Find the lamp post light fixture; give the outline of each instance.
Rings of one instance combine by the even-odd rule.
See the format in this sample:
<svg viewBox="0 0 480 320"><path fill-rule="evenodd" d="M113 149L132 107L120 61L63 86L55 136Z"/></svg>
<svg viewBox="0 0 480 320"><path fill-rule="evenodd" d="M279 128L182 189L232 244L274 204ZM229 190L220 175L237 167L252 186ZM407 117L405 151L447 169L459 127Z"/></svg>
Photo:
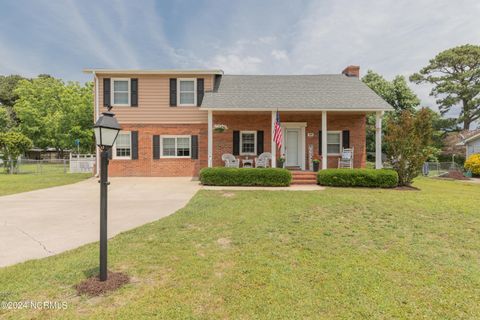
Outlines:
<svg viewBox="0 0 480 320"><path fill-rule="evenodd" d="M100 168L100 251L100 281L107 281L107 205L108 175L109 152L114 144L119 132L121 129L120 125L114 117L114 113L110 112L111 107L108 107L108 111L102 113L102 114L94 125L96 144L101 151L100 156L101 161Z"/></svg>

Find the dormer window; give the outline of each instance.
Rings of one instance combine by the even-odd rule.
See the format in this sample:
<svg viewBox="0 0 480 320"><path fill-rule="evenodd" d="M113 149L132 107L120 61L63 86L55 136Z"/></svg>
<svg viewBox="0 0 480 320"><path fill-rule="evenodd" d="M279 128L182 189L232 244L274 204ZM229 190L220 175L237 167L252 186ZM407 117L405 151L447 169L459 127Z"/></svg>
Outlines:
<svg viewBox="0 0 480 320"><path fill-rule="evenodd" d="M177 100L179 106L197 106L197 94L196 89L197 85L196 82L197 82L195 78L185 79L187 78L180 78L177 82Z"/></svg>

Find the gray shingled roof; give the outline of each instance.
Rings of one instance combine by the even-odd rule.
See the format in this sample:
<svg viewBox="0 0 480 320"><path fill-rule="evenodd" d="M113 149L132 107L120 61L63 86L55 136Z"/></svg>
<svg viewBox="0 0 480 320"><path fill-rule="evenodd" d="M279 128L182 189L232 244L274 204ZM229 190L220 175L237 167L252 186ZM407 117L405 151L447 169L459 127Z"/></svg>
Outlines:
<svg viewBox="0 0 480 320"><path fill-rule="evenodd" d="M214 91L205 93L201 108L218 109L292 109L347 110L392 110L392 107L357 78L338 74L333 75L225 75L217 77Z"/></svg>

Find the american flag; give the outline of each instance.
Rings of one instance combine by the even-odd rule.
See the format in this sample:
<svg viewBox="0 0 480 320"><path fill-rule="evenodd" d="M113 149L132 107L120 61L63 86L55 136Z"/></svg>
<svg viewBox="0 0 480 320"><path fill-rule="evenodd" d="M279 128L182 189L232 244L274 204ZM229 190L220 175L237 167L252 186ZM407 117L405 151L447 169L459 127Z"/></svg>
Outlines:
<svg viewBox="0 0 480 320"><path fill-rule="evenodd" d="M278 149L280 149L282 145L282 132L280 124L280 118L279 113L277 110L276 116L276 120L274 126L274 134L273 138L276 144Z"/></svg>

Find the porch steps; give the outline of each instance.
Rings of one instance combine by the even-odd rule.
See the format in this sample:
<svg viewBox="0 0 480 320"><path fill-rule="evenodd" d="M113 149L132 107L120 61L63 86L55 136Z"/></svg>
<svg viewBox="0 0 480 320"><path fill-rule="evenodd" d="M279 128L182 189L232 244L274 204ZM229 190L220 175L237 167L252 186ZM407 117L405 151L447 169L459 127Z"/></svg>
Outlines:
<svg viewBox="0 0 480 320"><path fill-rule="evenodd" d="M292 178L292 183L290 184L317 184L316 173L317 172L305 171L301 171L291 170Z"/></svg>

